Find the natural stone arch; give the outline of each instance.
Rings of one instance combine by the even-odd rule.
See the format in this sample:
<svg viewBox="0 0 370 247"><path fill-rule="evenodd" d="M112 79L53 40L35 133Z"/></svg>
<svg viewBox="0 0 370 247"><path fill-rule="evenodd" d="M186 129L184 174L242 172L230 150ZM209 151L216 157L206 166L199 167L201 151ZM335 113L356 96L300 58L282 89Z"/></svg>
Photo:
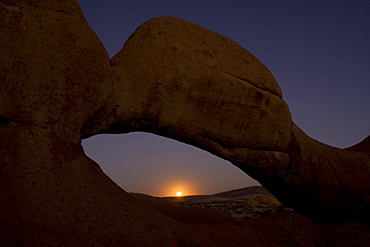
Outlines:
<svg viewBox="0 0 370 247"><path fill-rule="evenodd" d="M367 197L369 170L369 157L365 154L351 153L327 146L311 139L292 123L288 107L281 97L282 93L272 74L257 58L229 39L199 26L173 17L161 17L149 21L141 25L130 37L121 51L111 59L111 64L117 76L116 87L116 98L112 99L114 107L104 113L103 121L95 119L89 120L83 129L83 135L92 135L91 131L98 133L121 133L142 130L172 138L201 148L233 163L274 193L285 204L308 216L318 219L335 218L339 215L352 218L357 214L368 209ZM361 173L350 172L355 166ZM365 182L360 185L359 180Z"/></svg>
<svg viewBox="0 0 370 247"><path fill-rule="evenodd" d="M194 145L233 162L271 191L280 199L306 215L339 216L357 220L366 220L366 214L369 210L370 162L368 154L337 149L317 142L308 137L292 123L288 107L281 98L281 90L271 74L254 56L229 39L193 24L171 17L157 18L142 25L131 37L120 52L110 62L103 46L86 22L76 1L0 1L0 66L0 99L7 104L0 104L0 230L0 239L4 242L32 245L38 243L48 245L114 244L119 245L167 246L176 243L210 246L225 244L236 246L250 241L259 245L267 244L250 228L233 223L209 227L194 225L190 227L148 208L131 197L108 179L96 163L85 157L80 142L82 138L100 133L123 133L142 130L172 138Z"/></svg>

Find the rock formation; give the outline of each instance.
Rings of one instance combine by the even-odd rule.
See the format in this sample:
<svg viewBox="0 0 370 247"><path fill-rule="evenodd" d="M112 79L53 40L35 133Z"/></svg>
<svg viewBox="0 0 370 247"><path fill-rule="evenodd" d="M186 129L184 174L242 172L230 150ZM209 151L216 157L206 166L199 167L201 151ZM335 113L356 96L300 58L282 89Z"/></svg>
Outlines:
<svg viewBox="0 0 370 247"><path fill-rule="evenodd" d="M110 60L102 44L86 22L76 0L56 1L0 0L0 98L2 103L0 108L0 242L4 245L42 246L87 246L91 245L144 246L261 246L277 242L278 233L268 239L261 236L269 231L258 232L252 228L254 223L229 223L213 225L195 224L190 225L166 216L129 195L110 180L95 162L86 157L81 146L81 139L101 133L124 133L132 131L145 131L169 137L201 148L232 162L259 181L284 203L305 215L331 221L333 217L345 220L364 220L370 204L370 158L368 153L336 149L312 140L293 124L288 107L281 97L281 91L273 76L258 59L231 40L191 23L172 17L157 18L143 24L133 34L119 53ZM260 220L284 223L294 229L293 222L310 222L305 229L281 240L305 236L315 224L302 216L292 215ZM318 244L314 233L307 243ZM356 231L348 231L346 236L354 236Z"/></svg>
<svg viewBox="0 0 370 247"><path fill-rule="evenodd" d="M370 153L370 136L368 136L368 137L364 139L364 140L357 144L347 148L345 149L352 151L366 153Z"/></svg>

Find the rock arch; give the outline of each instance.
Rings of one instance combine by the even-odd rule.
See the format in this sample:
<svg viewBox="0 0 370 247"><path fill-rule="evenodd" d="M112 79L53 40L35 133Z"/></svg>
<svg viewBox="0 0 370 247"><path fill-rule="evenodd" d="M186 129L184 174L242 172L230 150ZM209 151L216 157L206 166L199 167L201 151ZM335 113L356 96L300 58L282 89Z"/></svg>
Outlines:
<svg viewBox="0 0 370 247"><path fill-rule="evenodd" d="M80 139L101 133L123 133L140 130L176 139L203 149L232 162L273 192L281 201L310 217L318 216L330 219L339 216L353 220L363 219L369 210L370 170L369 154L337 149L315 141L308 137L292 122L288 107L283 100L280 88L268 69L251 54L229 39L191 23L172 17L157 18L143 24L133 34L119 53L110 60L100 41L85 21L76 0L63 1L0 1L0 29L2 33L0 50L0 98L5 104L0 104L0 185L0 239L11 244L15 241L30 245L36 243L73 245L91 243L110 243L120 245L154 245L165 246L172 243L183 245L194 243L207 246L227 240L227 244L250 241L252 230L232 222L228 225L207 228L196 226L188 227L141 204L111 182L94 162L84 156ZM237 240L226 232L232 231L238 236ZM215 229L216 233L206 235ZM150 236L143 240L142 235Z"/></svg>
<svg viewBox="0 0 370 247"><path fill-rule="evenodd" d="M367 154L351 153L324 145L311 139L292 123L289 108L283 100L281 90L271 73L258 59L231 40L197 25L172 17L161 17L149 21L141 25L130 37L121 51L111 59L111 65L117 76L116 97L111 104L115 106L102 121L94 119L95 125L82 128L82 133L87 136L95 133L84 133L92 130L96 133L119 133L142 130L172 138L201 148L232 162L276 194L280 200L306 215L319 218L335 217L339 215L351 217L363 210L368 210L368 205L362 203L367 200L366 192L368 187L369 161ZM361 169L364 173L350 173L354 167ZM357 183L358 179L363 180L363 184ZM350 191L351 197L345 195ZM107 117L112 122L106 122Z"/></svg>

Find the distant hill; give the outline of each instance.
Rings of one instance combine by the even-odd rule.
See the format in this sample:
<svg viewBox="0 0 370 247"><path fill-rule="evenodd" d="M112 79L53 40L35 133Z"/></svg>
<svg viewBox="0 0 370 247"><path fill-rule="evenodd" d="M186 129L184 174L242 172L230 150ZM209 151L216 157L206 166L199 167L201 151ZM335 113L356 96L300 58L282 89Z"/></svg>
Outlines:
<svg viewBox="0 0 370 247"><path fill-rule="evenodd" d="M144 204L156 210L164 215L176 220L184 223L197 224L217 224L229 222L235 222L235 218L221 211L214 209L194 207L189 207L167 199L157 197L153 197L148 195L137 193L130 193L134 198L140 201Z"/></svg>
<svg viewBox="0 0 370 247"><path fill-rule="evenodd" d="M264 196L276 198L267 190L261 186L253 186L249 187L222 192L211 195L197 195L178 197L162 197L168 200L178 202L201 203L232 202L238 202L246 200L253 198L257 196Z"/></svg>
<svg viewBox="0 0 370 247"><path fill-rule="evenodd" d="M271 193L261 186L253 186L219 193L211 195L198 195L178 197L153 197L148 195L136 193L129 193L135 198L150 207L165 215L181 222L195 224L216 224L228 222L233 222L236 220L242 220L256 218L269 213L276 212L287 212Z"/></svg>
<svg viewBox="0 0 370 247"><path fill-rule="evenodd" d="M241 220L256 218L266 214L277 212L291 212L291 209L287 209L267 190L261 186L253 186L232 190L211 195L198 195L179 197L166 197L162 198L169 202L193 208L210 209L217 209L218 211L226 213L236 219Z"/></svg>
<svg viewBox="0 0 370 247"><path fill-rule="evenodd" d="M274 197L268 190L261 186L250 186L252 187L247 187L219 193L212 195L215 196L227 198L230 198L241 199L245 197L249 197L248 198L251 196L258 195L269 196Z"/></svg>

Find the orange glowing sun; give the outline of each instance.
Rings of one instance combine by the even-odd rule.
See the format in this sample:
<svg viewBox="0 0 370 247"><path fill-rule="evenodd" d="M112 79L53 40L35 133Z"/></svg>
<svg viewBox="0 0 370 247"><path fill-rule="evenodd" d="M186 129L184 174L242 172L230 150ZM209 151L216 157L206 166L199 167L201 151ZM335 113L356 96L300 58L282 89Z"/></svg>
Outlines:
<svg viewBox="0 0 370 247"><path fill-rule="evenodd" d="M180 197L181 195L182 197L182 192L178 191L177 193L176 191L176 196Z"/></svg>

